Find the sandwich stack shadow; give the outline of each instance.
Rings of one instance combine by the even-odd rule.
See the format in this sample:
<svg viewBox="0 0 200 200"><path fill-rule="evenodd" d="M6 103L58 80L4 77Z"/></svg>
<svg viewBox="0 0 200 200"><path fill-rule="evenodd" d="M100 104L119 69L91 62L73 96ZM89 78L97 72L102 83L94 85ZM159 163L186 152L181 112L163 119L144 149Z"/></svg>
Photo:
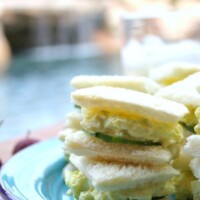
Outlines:
<svg viewBox="0 0 200 200"><path fill-rule="evenodd" d="M78 89L72 93L72 101L78 107L77 111L68 115L66 129L60 133L60 137L64 142L64 150L69 159L69 163L64 170L65 183L69 187L68 194L73 196L75 199L88 200L133 200L170 199L170 196L175 193L175 188L173 179L180 173L171 166L171 162L179 153L180 148L183 144L184 137L182 128L179 122L189 111L183 104L164 99L164 98L129 89L105 86L92 86L87 88Z"/></svg>

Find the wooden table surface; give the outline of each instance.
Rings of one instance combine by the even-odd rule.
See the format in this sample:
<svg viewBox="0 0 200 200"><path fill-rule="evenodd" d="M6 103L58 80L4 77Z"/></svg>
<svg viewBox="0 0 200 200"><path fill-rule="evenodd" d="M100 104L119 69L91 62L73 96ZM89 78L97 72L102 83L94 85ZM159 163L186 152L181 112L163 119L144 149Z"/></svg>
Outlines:
<svg viewBox="0 0 200 200"><path fill-rule="evenodd" d="M38 131L34 131L30 133L29 138L32 138L42 140L46 140L52 137L54 137L58 135L59 131L63 129L64 125L64 122L61 122L57 124L46 128ZM21 136L19 137L4 141L0 141L0 160L4 163L11 157L13 149L16 143L26 136Z"/></svg>

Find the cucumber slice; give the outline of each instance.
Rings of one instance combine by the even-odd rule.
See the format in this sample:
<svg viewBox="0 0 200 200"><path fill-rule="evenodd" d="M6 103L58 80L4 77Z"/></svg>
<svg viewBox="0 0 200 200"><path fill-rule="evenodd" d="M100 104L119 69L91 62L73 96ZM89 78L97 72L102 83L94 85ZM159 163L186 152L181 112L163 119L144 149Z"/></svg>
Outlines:
<svg viewBox="0 0 200 200"><path fill-rule="evenodd" d="M130 140L118 137L115 137L103 134L99 132L93 133L89 133L85 131L88 134L99 138L103 140L104 141L111 143L120 143L134 145L150 146L158 146L162 144L160 142L146 141L142 141Z"/></svg>
<svg viewBox="0 0 200 200"><path fill-rule="evenodd" d="M194 127L193 126L189 126L183 123L180 123L182 126L184 128L188 131L194 134L196 134L194 130Z"/></svg>

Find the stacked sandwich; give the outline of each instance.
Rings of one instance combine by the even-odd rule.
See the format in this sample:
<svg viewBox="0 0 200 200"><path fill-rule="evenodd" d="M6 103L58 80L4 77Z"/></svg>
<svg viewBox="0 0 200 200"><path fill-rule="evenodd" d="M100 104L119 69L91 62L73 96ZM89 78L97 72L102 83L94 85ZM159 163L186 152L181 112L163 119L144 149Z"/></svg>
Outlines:
<svg viewBox="0 0 200 200"><path fill-rule="evenodd" d="M197 172L198 172L200 166L199 161L200 153L199 149L200 143L200 135L195 135L200 133L200 72L200 65L189 64L181 63L175 63L173 64L169 64L153 69L150 73L150 77L162 84L164 87L160 88L155 94L155 95L184 104L188 108L189 112L181 121L182 126L184 131L185 141L182 147L182 149L178 157L172 163L175 168L180 171L180 175L174 180L176 187L176 199L181 200L195 199L200 199L200 182L198 181L200 177Z"/></svg>
<svg viewBox="0 0 200 200"><path fill-rule="evenodd" d="M149 77L153 80L159 83L164 86L169 85L170 85L176 82L184 79L190 75L194 74L195 73L200 72L200 65L198 64L189 63L183 62L170 62L172 63L167 63L158 67L152 68L149 72Z"/></svg>
<svg viewBox="0 0 200 200"><path fill-rule="evenodd" d="M187 138L187 142L184 147L184 150L185 154L191 157L191 159L188 165L194 177L192 181L191 180L190 185L192 192L193 196L193 200L199 200L200 198L200 162L200 135L192 135Z"/></svg>
<svg viewBox="0 0 200 200"><path fill-rule="evenodd" d="M166 87L161 88L156 94L157 95L183 104L188 107L188 108L190 111L190 113L184 118L183 123L189 127L194 127L197 123L197 119L195 115L195 112L198 107L200 107L200 92L199 94L200 86L200 72L198 72L191 75L180 81L178 81Z"/></svg>
<svg viewBox="0 0 200 200"><path fill-rule="evenodd" d="M125 200L129 199L146 200L150 200L156 198L166 198L175 192L172 179L179 174L169 163L178 153L183 141L183 133L181 125L178 122L188 113L188 109L182 104L178 103L155 96L134 90L124 88L105 86L100 86L95 86L91 85L87 88L78 89L72 93L72 102L80 108L80 112L70 114L68 118L67 128L60 134L64 142L64 149L66 154L69 154L69 160L72 165L68 165L64 171L65 181L69 189L68 194L73 195L75 199L90 200Z"/></svg>

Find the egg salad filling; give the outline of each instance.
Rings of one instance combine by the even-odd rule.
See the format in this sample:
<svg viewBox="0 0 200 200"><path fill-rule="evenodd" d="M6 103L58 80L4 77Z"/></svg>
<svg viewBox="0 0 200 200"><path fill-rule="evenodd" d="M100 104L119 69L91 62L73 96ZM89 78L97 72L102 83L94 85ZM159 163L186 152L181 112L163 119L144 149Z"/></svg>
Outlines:
<svg viewBox="0 0 200 200"><path fill-rule="evenodd" d="M196 116L195 112L196 108L194 107L188 106L188 108L190 112L186 115L185 116L182 120L182 121L185 125L189 127L193 127L194 129L194 127L198 122L197 116Z"/></svg>
<svg viewBox="0 0 200 200"><path fill-rule="evenodd" d="M169 123L159 122L152 119L147 119L140 116L132 115L124 115L117 113L113 113L106 111L99 111L94 109L82 108L82 118L81 125L86 132L92 133L95 135L96 132L101 133L101 135L110 136L113 138L117 138L117 140L124 139L131 141L135 141L152 142L156 144L159 143L165 147L175 144L179 144L183 142L183 131L181 125L177 123Z"/></svg>
<svg viewBox="0 0 200 200"><path fill-rule="evenodd" d="M173 184L170 183L172 182L168 182L164 184L150 185L141 188L135 189L130 189L106 192L98 191L92 186L86 176L78 170L73 170L65 169L64 172L64 179L66 184L69 188L68 192L68 195L73 195L76 200L125 200L129 199L146 200L151 200L155 198L151 198L153 197L157 197L155 199L159 199L165 196L167 196L174 193L174 188Z"/></svg>
<svg viewBox="0 0 200 200"><path fill-rule="evenodd" d="M200 134L200 107L198 107L195 112L195 115L198 120L198 122L196 126L194 128L196 133L199 134Z"/></svg>
<svg viewBox="0 0 200 200"><path fill-rule="evenodd" d="M193 199L192 194L191 181L194 181L195 179L189 167L189 164L191 160L191 157L187 155L182 151L181 151L178 157L171 162L172 166L179 171L180 174L177 176L173 178L173 180L176 190L176 200L191 200Z"/></svg>
<svg viewBox="0 0 200 200"><path fill-rule="evenodd" d="M174 184L176 188L176 200L192 200L193 198L193 196L191 184L192 181L195 181L195 178L190 170L185 170L187 171L182 171L179 176L175 177L173 181L174 181Z"/></svg>
<svg viewBox="0 0 200 200"><path fill-rule="evenodd" d="M200 190L199 192L200 184L200 180L196 180L191 182L192 191L194 196L193 197L194 200L196 200L200 199Z"/></svg>

